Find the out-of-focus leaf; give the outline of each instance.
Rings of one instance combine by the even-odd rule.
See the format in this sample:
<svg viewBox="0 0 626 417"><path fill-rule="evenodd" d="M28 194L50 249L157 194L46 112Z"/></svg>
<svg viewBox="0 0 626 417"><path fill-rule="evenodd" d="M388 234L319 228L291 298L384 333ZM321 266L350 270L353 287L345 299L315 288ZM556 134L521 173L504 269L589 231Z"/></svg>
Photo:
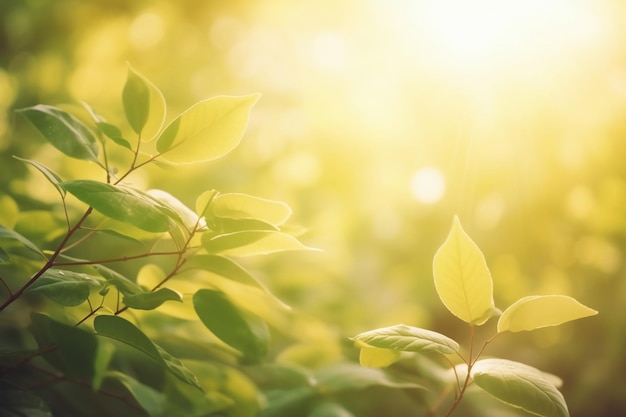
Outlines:
<svg viewBox="0 0 626 417"><path fill-rule="evenodd" d="M39 104L41 105L16 110L20 113L23 114L52 145L65 154L73 158L93 161L98 162L99 149L94 136L90 130L78 119L74 116L58 108L52 106Z"/></svg>
<svg viewBox="0 0 626 417"><path fill-rule="evenodd" d="M183 298L181 294L169 288L161 288L155 291L140 293L141 294L128 295L123 298L123 303L129 308L145 310L151 310L158 307L166 301L175 301L182 302Z"/></svg>
<svg viewBox="0 0 626 417"><path fill-rule="evenodd" d="M338 403L329 401L324 401L317 405L316 405L308 417L355 417L352 413Z"/></svg>
<svg viewBox="0 0 626 417"><path fill-rule="evenodd" d="M511 332L528 331L551 326L556 326L566 322L595 315L599 312L585 306L573 298L565 295L545 295L543 296L530 296L522 298L517 301L504 311L498 322L498 332L511 331Z"/></svg>
<svg viewBox="0 0 626 417"><path fill-rule="evenodd" d="M107 374L109 365L115 352L115 346L109 340L100 339L94 362L94 375L92 379L92 386L95 392L99 390L103 381Z"/></svg>
<svg viewBox="0 0 626 417"><path fill-rule="evenodd" d="M25 291L29 293L38 293L44 295L53 301L64 306L77 306L84 302L89 296L92 287L96 288L100 286L100 282L94 277L87 274L70 271L55 269L48 269Z"/></svg>
<svg viewBox="0 0 626 417"><path fill-rule="evenodd" d="M164 160L174 163L191 163L212 160L223 156L238 146L247 125L251 108L257 101L260 95L251 95L240 97L220 96L199 102L184 112L168 125L157 139L157 150L161 153Z"/></svg>
<svg viewBox="0 0 626 417"><path fill-rule="evenodd" d="M235 306L223 292L213 290L203 289L196 292L193 297L194 307L199 318L212 333L227 344L243 353L244 357L249 361L256 362L265 357L268 351L269 333L266 323L259 318Z"/></svg>
<svg viewBox="0 0 626 417"><path fill-rule="evenodd" d="M357 345L360 349L359 361L362 366L376 368L386 367L397 361L401 355L400 351L370 346L362 342L357 342Z"/></svg>
<svg viewBox="0 0 626 417"><path fill-rule="evenodd" d="M402 324L392 326L373 330L361 333L353 337L353 340L362 342L368 345L380 348L412 352L431 351L446 354L458 352L459 346L457 342L446 336L433 331L405 325Z"/></svg>
<svg viewBox="0 0 626 417"><path fill-rule="evenodd" d="M200 388L197 378L176 358L172 356L149 339L143 332L130 322L118 316L108 315L99 315L94 320L94 327L97 334L115 339L139 350L158 363L162 364L171 373L182 381L194 386Z"/></svg>
<svg viewBox="0 0 626 417"><path fill-rule="evenodd" d="M211 205L211 211L214 216L233 219L257 219L275 226L281 225L291 216L292 212L291 208L284 202L269 200L245 194L237 193L229 193L216 196Z"/></svg>
<svg viewBox="0 0 626 417"><path fill-rule="evenodd" d="M6 251L0 247L0 264L5 264L10 262L10 257Z"/></svg>
<svg viewBox="0 0 626 417"><path fill-rule="evenodd" d="M116 126L110 123L106 122L97 122L96 126L100 131L114 142L119 145L132 151L132 147L127 140L123 138L123 135L120 129Z"/></svg>
<svg viewBox="0 0 626 417"><path fill-rule="evenodd" d="M446 240L436 253L434 258L433 269L435 286L440 299L450 312L465 322L476 325L484 324L491 317L497 313L493 299L493 282L483 254L478 247L462 228L459 218L455 216L452 227Z"/></svg>
<svg viewBox="0 0 626 417"><path fill-rule="evenodd" d="M568 417L569 414L566 403L562 395L552 383L537 369L521 363L502 359L486 359L477 361L471 372L474 382L481 388L501 401L514 407L522 409L532 414L544 417Z"/></svg>
<svg viewBox="0 0 626 417"><path fill-rule="evenodd" d="M202 245L209 253L234 256L248 256L268 254L285 251L300 250L316 250L316 249L305 246L296 238L290 235L280 232L274 231L244 231L225 234L212 237L206 234L202 236Z"/></svg>
<svg viewBox="0 0 626 417"><path fill-rule="evenodd" d="M334 393L349 390L359 390L373 386L382 386L394 388L425 389L420 385L415 383L402 381L397 381L393 379L380 369L363 367L356 364L348 363L337 364L324 368L316 373L315 375L320 385L325 392Z"/></svg>
<svg viewBox="0 0 626 417"><path fill-rule="evenodd" d="M169 211L155 201L148 198L138 191L128 187L118 186L91 180L74 180L62 183L62 187L83 202L91 206L106 216L119 221L131 224L143 230L156 233L169 231L176 224L170 215Z"/></svg>
<svg viewBox="0 0 626 417"><path fill-rule="evenodd" d="M59 192L61 196L65 196L66 192L61 186L61 184L63 181L61 177L53 171L44 165L36 161L20 158L16 156L13 156L14 158L31 165L41 172L46 178Z"/></svg>
<svg viewBox="0 0 626 417"><path fill-rule="evenodd" d="M54 417L48 406L43 400L30 391L24 391L16 389L2 389L0 392L0 415L4 417Z"/></svg>
<svg viewBox="0 0 626 417"><path fill-rule="evenodd" d="M205 216L213 200L219 193L215 190L210 190L204 192L198 196L195 203L195 207L196 213L200 216Z"/></svg>
<svg viewBox="0 0 626 417"><path fill-rule="evenodd" d="M26 238L20 234L12 230L0 225L0 242L4 248L15 245L15 243L19 243L19 246L25 247L31 251L41 256L42 258L47 259L43 253L36 245Z"/></svg>
<svg viewBox="0 0 626 417"><path fill-rule="evenodd" d="M128 391L142 408L147 411L150 416L158 416L162 415L166 405L166 397L160 392L140 382L128 375L117 371L108 371L106 377L108 378L112 378L120 382Z"/></svg>
<svg viewBox="0 0 626 417"><path fill-rule="evenodd" d="M277 227L258 219L241 219L219 218L213 217L215 218L210 219L210 228L217 233L222 234L245 231L261 231L265 230L270 231L280 231Z"/></svg>
<svg viewBox="0 0 626 417"><path fill-rule="evenodd" d="M91 380L95 373L95 364L98 347L98 341L93 334L76 327L58 322L45 315L36 313L32 315L32 321L33 333L41 349L49 349L53 344L56 348L44 356L60 371L67 375Z"/></svg>
<svg viewBox="0 0 626 417"><path fill-rule="evenodd" d="M184 264L182 271L194 269L199 269L210 272L243 284L258 288L275 299L279 304L283 304L278 298L273 295L265 285L232 260L218 255L196 255L190 259Z"/></svg>

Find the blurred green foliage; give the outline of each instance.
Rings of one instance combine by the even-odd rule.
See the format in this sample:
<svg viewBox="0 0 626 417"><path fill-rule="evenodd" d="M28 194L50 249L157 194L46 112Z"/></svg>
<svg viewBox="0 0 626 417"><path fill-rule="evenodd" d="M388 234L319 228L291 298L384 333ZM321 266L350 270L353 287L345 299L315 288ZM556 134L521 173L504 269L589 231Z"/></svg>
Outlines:
<svg viewBox="0 0 626 417"><path fill-rule="evenodd" d="M113 122L122 118L119 96L129 63L161 88L171 106L168 121L188 104L212 95L262 93L242 145L225 159L213 163L181 167L176 177L154 167L132 181L175 192L188 205L199 190L241 191L290 203L296 222L309 229L300 239L325 252L249 261L257 274L283 301L323 320L341 336L401 322L437 329L462 339L462 328L450 320L436 296L432 282L432 255L445 237L452 214L457 213L486 256L496 285L495 302L506 306L523 294L566 293L601 311L595 319L504 338L487 354L501 354L562 376L563 390L573 416L618 415L626 412L624 372L626 286L623 253L626 237L626 175L623 113L626 109L626 66L623 48L626 5L606 0L564 5L562 10L531 9L528 21L513 22L523 35L499 35L497 25L487 35L501 42L481 49L466 48L477 60L447 52L451 42L437 42L433 10L404 1L294 2L283 0L261 2L20 0L0 2L0 192L16 199L22 211L17 213L9 200L1 199L0 219L14 218L20 228L64 221L48 213L57 192L10 155L39 160L66 177L89 176L92 166L59 158L12 110L41 103L74 105L83 99ZM424 167L435 167L445 180L445 194L431 204L416 199L410 183L415 173ZM446 0L450 22L460 27L462 6ZM509 19L495 3L482 1L474 7L492 6L491 20ZM482 22L474 22L465 37L477 31Z"/></svg>

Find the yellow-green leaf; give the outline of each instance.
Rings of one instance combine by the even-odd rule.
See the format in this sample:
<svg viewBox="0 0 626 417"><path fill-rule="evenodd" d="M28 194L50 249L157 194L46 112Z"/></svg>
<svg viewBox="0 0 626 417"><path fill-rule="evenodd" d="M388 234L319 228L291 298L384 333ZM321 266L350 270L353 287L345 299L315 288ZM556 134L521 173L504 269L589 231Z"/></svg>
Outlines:
<svg viewBox="0 0 626 417"><path fill-rule="evenodd" d="M123 103L126 116L129 123L135 132L141 135L142 139L148 140L155 136L161 129L165 120L166 108L165 100L161 92L156 86L143 76L129 66L127 79L123 91Z"/></svg>
<svg viewBox="0 0 626 417"><path fill-rule="evenodd" d="M530 296L522 298L517 301L504 311L498 322L498 332L511 331L511 332L528 331L545 327L556 326L566 322L590 316L596 315L598 312L582 304L573 298L565 295L546 295L544 296Z"/></svg>
<svg viewBox="0 0 626 417"><path fill-rule="evenodd" d="M463 229L459 219L455 216L452 227L446 240L435 255L433 265L434 281L437 292L442 302L450 312L465 322L475 325L484 324L489 318L497 313L493 299L493 282L483 254L479 248Z"/></svg>
<svg viewBox="0 0 626 417"><path fill-rule="evenodd" d="M239 193L229 193L227 194L222 194L214 198L211 207L214 216L233 219L256 219L261 220L275 226L281 225L291 216L292 212L291 208L284 202L264 199L250 195Z"/></svg>
<svg viewBox="0 0 626 417"><path fill-rule="evenodd" d="M251 108L257 102L259 94L239 97L223 96L216 97L199 102L184 112L168 125L160 135L157 141L157 150L163 155L162 159L174 163L192 163L212 160L223 156L238 146L247 125Z"/></svg>
<svg viewBox="0 0 626 417"><path fill-rule="evenodd" d="M370 346L362 342L357 342L357 344L360 348L360 353L359 360L361 365L366 367L377 368L387 367L397 361L401 355L400 351Z"/></svg>

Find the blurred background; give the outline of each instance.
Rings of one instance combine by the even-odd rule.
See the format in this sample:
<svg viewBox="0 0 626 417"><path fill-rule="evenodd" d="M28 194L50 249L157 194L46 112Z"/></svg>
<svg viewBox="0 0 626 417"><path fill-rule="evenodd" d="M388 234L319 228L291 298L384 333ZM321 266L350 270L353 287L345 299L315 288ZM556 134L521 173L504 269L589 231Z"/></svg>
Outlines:
<svg viewBox="0 0 626 417"><path fill-rule="evenodd" d="M157 167L136 180L173 193L190 206L200 192L213 188L285 201L294 209L293 223L308 229L300 240L324 252L269 256L248 264L282 300L322 321L343 337L399 322L435 330L466 342L466 328L448 313L438 299L432 283L432 258L446 236L455 213L484 253L494 278L496 306L503 309L525 295L563 293L601 312L598 316L555 328L502 336L486 353L522 361L563 377L563 391L573 416L626 415L626 335L624 250L626 237L626 3L615 0L494 1L414 0L219 1L20 0L0 2L0 192L13 196L25 211L42 208L27 196L35 191L43 201L55 199L55 191L10 155L42 160L66 178L82 176L87 168L57 155L12 110L29 105L87 102L114 124L124 121L120 97L129 64L161 88L168 103L168 121L196 101L212 96L262 93L241 146L224 159L212 163L181 167L175 175Z"/></svg>

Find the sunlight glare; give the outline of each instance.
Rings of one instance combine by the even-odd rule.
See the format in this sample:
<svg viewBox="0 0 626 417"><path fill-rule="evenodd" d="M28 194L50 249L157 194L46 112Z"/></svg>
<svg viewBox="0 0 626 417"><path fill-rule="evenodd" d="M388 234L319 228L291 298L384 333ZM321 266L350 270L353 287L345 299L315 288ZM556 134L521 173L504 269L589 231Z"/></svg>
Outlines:
<svg viewBox="0 0 626 417"><path fill-rule="evenodd" d="M439 201L443 196L445 192L446 186L445 180L440 170L434 167L425 167L418 170L413 176L411 182L411 190L414 197L419 202L427 204L433 204Z"/></svg>

